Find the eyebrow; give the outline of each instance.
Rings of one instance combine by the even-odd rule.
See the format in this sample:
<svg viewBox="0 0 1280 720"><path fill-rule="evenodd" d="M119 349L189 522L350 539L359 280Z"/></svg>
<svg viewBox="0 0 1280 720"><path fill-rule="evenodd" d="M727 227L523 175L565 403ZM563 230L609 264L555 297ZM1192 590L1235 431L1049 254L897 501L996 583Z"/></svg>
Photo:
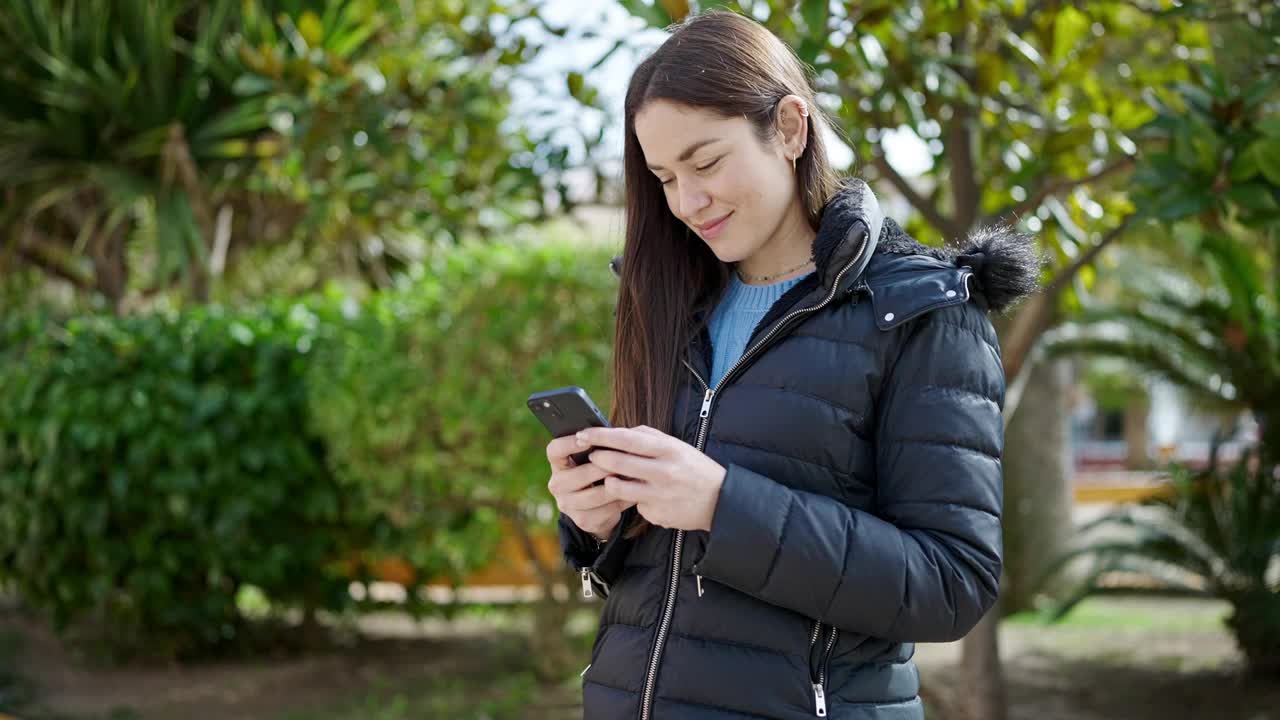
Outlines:
<svg viewBox="0 0 1280 720"><path fill-rule="evenodd" d="M716 142L721 138L708 138L693 142L678 156L677 161L682 162L687 160L700 148L708 144ZM660 166L647 163L647 167L651 170L656 170L665 169Z"/></svg>

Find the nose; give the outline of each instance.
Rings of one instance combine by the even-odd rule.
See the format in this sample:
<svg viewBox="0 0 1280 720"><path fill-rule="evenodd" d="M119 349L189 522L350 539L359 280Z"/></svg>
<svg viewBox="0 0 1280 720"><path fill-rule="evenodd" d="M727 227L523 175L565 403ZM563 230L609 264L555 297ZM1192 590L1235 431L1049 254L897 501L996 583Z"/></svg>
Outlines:
<svg viewBox="0 0 1280 720"><path fill-rule="evenodd" d="M687 181L678 184L678 201L677 215L690 225L700 214L700 210L708 205L710 199L709 195L694 182Z"/></svg>

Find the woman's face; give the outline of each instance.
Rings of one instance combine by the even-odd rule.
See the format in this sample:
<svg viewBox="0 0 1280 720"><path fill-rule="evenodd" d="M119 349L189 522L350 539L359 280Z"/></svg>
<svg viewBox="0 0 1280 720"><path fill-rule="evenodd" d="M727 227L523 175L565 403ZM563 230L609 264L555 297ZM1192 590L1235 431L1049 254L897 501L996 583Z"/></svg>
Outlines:
<svg viewBox="0 0 1280 720"><path fill-rule="evenodd" d="M670 211L702 238L722 262L736 262L750 256L773 238L789 213L800 207L790 158L792 152L780 140L765 148L757 138L753 127L745 117L724 118L710 112L661 99L647 102L635 116L635 131L650 170L662 184Z"/></svg>

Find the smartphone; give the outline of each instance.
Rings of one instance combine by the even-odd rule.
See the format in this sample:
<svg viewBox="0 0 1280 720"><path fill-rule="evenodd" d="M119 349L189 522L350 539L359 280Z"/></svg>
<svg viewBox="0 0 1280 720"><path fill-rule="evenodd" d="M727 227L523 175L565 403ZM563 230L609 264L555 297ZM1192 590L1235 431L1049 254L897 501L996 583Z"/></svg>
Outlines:
<svg viewBox="0 0 1280 720"><path fill-rule="evenodd" d="M569 386L531 394L526 403L534 414L555 438L574 434L587 427L611 427L606 417L591 399L585 390L577 386ZM593 448L588 448L570 456L578 466L589 462L588 456ZM601 480L595 484L602 484Z"/></svg>

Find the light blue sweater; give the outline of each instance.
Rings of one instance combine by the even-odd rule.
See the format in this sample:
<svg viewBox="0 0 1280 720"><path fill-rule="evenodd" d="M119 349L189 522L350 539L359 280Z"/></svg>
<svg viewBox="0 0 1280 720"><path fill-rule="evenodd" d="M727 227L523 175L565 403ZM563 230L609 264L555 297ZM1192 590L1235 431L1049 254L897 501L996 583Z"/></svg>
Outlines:
<svg viewBox="0 0 1280 720"><path fill-rule="evenodd" d="M763 286L745 284L735 271L731 273L730 284L721 300L715 309L709 322L709 331L712 343L713 357L710 385L715 390L723 376L745 352L747 342L754 328L777 300L791 288L813 272L790 279Z"/></svg>

